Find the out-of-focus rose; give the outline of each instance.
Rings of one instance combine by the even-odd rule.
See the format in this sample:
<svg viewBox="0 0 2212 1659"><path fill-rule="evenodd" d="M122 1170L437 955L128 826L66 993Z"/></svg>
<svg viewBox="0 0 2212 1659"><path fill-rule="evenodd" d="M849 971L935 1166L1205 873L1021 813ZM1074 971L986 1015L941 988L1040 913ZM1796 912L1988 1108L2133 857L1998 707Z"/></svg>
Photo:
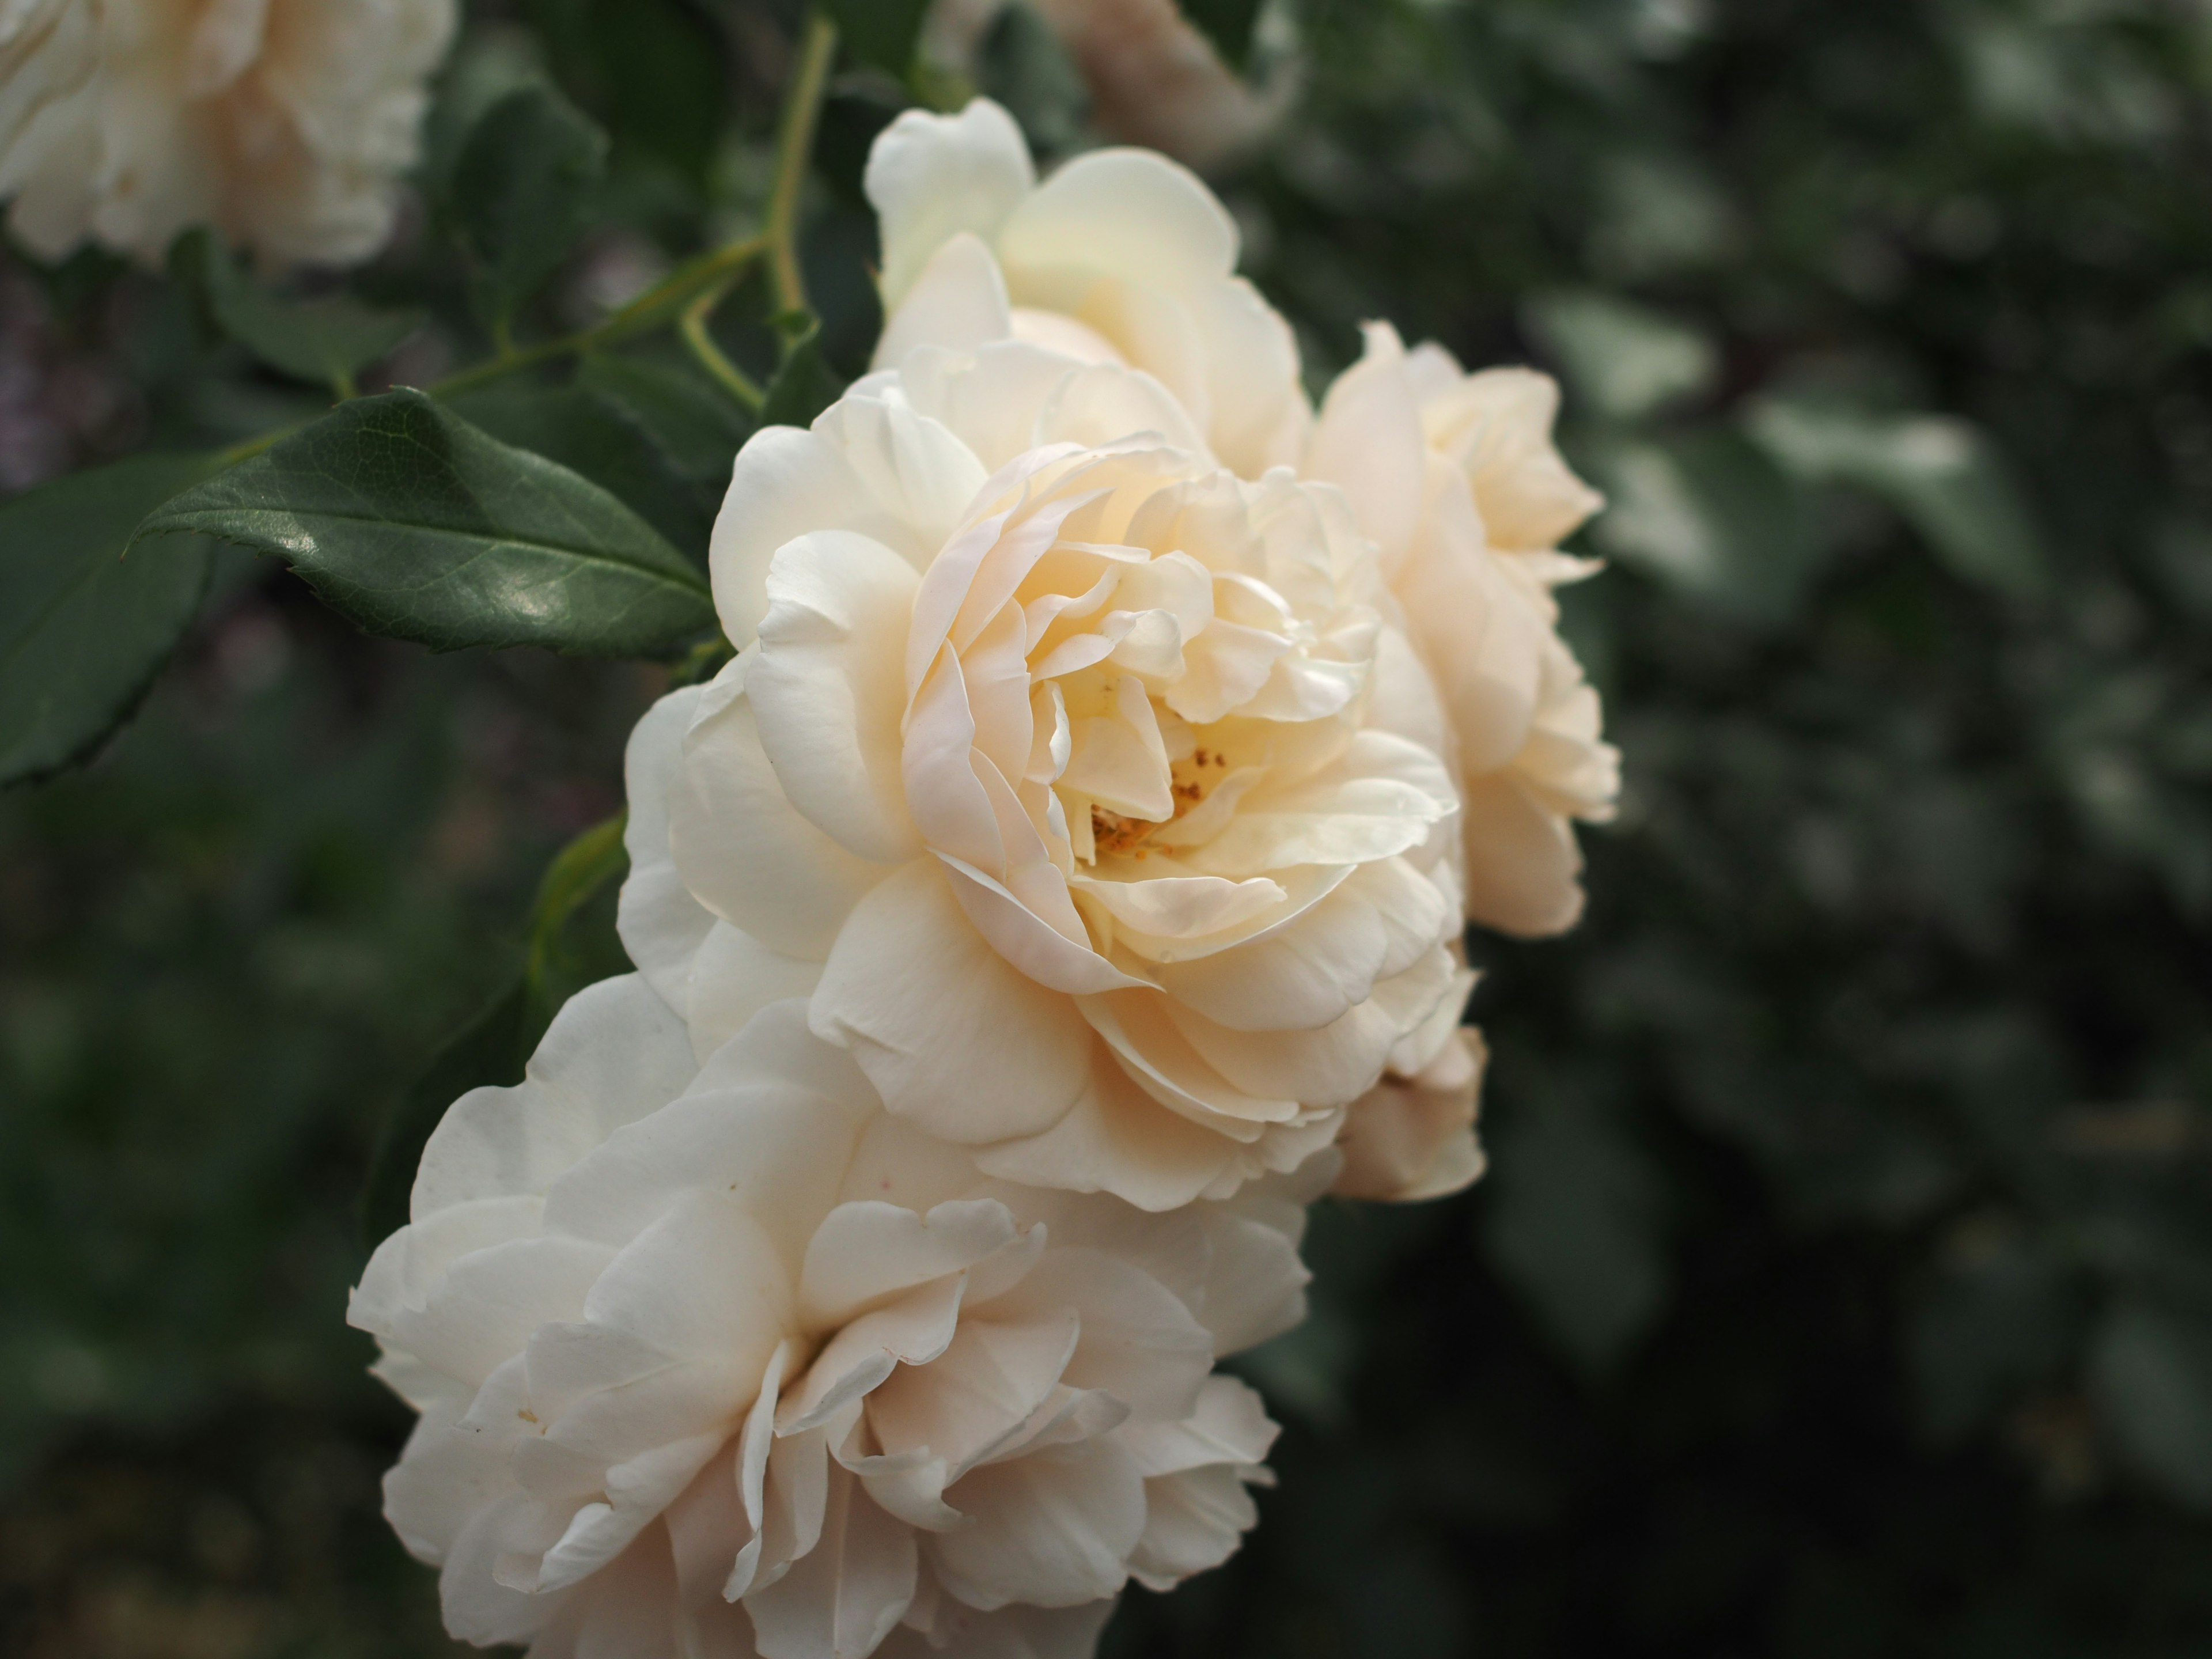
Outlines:
<svg viewBox="0 0 2212 1659"><path fill-rule="evenodd" d="M622 917L632 957L711 1040L771 995L810 994L815 1030L852 1051L894 1114L972 1152L992 1175L1037 1185L1109 1192L1163 1210L1303 1164L1459 984L1455 792L1445 762L1416 734L1443 725L1419 660L1378 614L1374 557L1336 495L1277 472L1253 484L1216 465L1175 403L1146 376L1007 342L965 356L923 347L897 372L867 378L807 430L768 428L741 453L711 549L716 605L741 654L711 686L672 693L639 728L630 757L632 872Z"/></svg>
<svg viewBox="0 0 2212 1659"><path fill-rule="evenodd" d="M1554 933L1574 925L1583 903L1573 820L1603 822L1613 815L1619 788L1619 752L1601 739L1599 698L1559 633L1555 586L1591 574L1597 566L1557 553L1555 545L1602 503L1568 468L1551 441L1559 391L1549 377L1521 368L1468 372L1433 343L1407 352L1387 324L1368 329L1365 356L1331 386L1308 450L1308 475L1340 484L1378 548L1389 585L1402 603L1408 631L1434 676L1453 726L1464 795L1468 914L1476 921L1525 937Z"/></svg>
<svg viewBox="0 0 2212 1659"><path fill-rule="evenodd" d="M1020 130L1000 106L980 98L956 117L907 111L878 138L866 168L866 194L879 213L886 324L874 362L894 369L920 344L969 350L1007 338L1029 341L1089 362L1122 364L1149 373L1180 401L1218 460L1244 477L1297 460L1310 421L1290 327L1235 270L1240 237L1234 221L1203 183L1185 168L1150 150L1105 149L1075 157L1040 185Z"/></svg>
<svg viewBox="0 0 2212 1659"><path fill-rule="evenodd" d="M387 1516L413 1553L439 1565L447 1627L474 1643L528 1643L535 1659L684 1653L696 1659L859 1659L875 1651L1080 1659L1128 1578L1161 1589L1225 1559L1255 1517L1248 1492L1275 1432L1250 1389L1212 1370L1215 1356L1287 1328L1304 1310L1295 1190L1152 1218L1107 1197L1026 1191L983 1179L967 1158L886 1115L850 1058L810 1035L801 1004L773 1005L699 1068L681 1021L634 975L592 987L563 1008L519 1087L477 1089L455 1103L425 1149L407 1225L378 1249L349 1314L381 1343L378 1372L422 1417L386 1487Z"/></svg>
<svg viewBox="0 0 2212 1659"><path fill-rule="evenodd" d="M87 240L152 263L185 228L206 223L270 265L358 263L380 248L393 225L398 178L415 160L428 81L456 27L455 0L5 0L0 6L0 197L12 198L9 227L34 252L57 258Z"/></svg>
<svg viewBox="0 0 2212 1659"><path fill-rule="evenodd" d="M1289 64L1277 64L1257 88L1226 67L1211 42L1191 24L1174 0L1018 0L1034 9L1055 32L1084 79L1097 129L1112 138L1162 150L1201 170L1222 167L1253 148L1280 123L1295 94L1295 77ZM927 48L934 58L958 68L973 64L984 34L1012 0L939 0L931 9L926 33Z"/></svg>

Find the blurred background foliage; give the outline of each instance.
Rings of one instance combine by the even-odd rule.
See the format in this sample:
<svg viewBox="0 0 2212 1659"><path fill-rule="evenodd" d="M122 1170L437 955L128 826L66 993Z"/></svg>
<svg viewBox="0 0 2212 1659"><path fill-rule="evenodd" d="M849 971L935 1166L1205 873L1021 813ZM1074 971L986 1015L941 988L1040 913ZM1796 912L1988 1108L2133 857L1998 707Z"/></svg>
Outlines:
<svg viewBox="0 0 2212 1659"><path fill-rule="evenodd" d="M1621 822L1590 836L1590 915L1565 942L1478 940L1492 1174L1449 1204L1317 1212L1314 1319L1243 1363L1288 1425L1261 1528L1232 1565L1163 1599L1133 1591L1110 1654L1437 1659L1462 1654L2166 1656L2212 1645L2212 5L2178 0L1279 0L1261 15L1254 55L1298 77L1291 117L1221 187L1243 226L1250 271L1297 325L1316 385L1358 352L1357 322L1378 314L1479 364L1535 360L1566 384L1565 447L1613 502L1583 541L1613 568L1568 600L1628 769ZM619 745L663 675L520 653L450 659L356 637L281 573L235 559L143 716L90 768L0 801L0 1649L45 1659L441 1655L433 1584L382 1528L374 1483L405 1430L341 1312L362 1252L355 1210L380 1123L438 1042L495 997L523 955L522 916L551 853L620 805ZM421 383L480 353L484 298L439 230L475 118L516 87L550 83L610 136L556 285L515 321L524 338L586 324L760 213L793 17L778 6L672 0L519 0L478 5L434 113L418 222L357 290L435 304L374 383ZM80 258L0 270L0 483L11 489L152 441L225 442L323 405L206 326L208 290ZM876 328L859 171L869 137L908 94L881 70L848 61L826 112L809 258L830 362L854 373ZM697 393L653 348L468 404L470 418L545 453ZM991 30L975 70L1051 153L1088 143L1080 82L1044 27L1018 13ZM740 420L720 438L642 446L617 488L696 548ZM775 337L732 320L724 349L765 373Z"/></svg>

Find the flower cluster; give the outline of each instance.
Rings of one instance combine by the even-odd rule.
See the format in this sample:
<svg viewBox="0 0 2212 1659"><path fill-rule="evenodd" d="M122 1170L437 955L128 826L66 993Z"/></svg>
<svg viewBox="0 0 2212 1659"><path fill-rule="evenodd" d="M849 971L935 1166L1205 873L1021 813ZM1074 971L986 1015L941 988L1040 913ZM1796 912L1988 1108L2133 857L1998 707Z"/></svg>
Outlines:
<svg viewBox="0 0 2212 1659"><path fill-rule="evenodd" d="M521 1085L464 1096L426 1148L407 1225L376 1252L351 1309L421 1421L387 1486L388 1514L410 1550L438 1565L453 1632L557 1656L1085 1656L1128 1581L1162 1589L1226 1558L1250 1524L1273 1430L1254 1393L1215 1364L1301 1316L1304 1206L1322 1193L1400 1200L1454 1192L1481 1172L1473 1122L1485 1051L1467 1027L1466 923L1537 934L1571 925L1581 904L1573 820L1603 817L1618 787L1595 696L1558 632L1554 588L1589 568L1553 550L1597 503L1552 447L1553 385L1521 369L1468 374L1437 346L1408 349L1384 326L1314 410L1290 329L1237 275L1235 223L1193 174L1146 151L1089 153L1041 183L1011 118L981 100L956 117L904 114L878 139L866 179L880 216L886 325L873 369L807 429L766 428L740 453L711 546L713 594L735 656L715 678L663 697L632 736L622 938L638 971L582 993L557 1018Z"/></svg>
<svg viewBox="0 0 2212 1659"><path fill-rule="evenodd" d="M35 253L58 258L88 240L150 263L159 261L179 231L208 223L271 265L357 263L379 250L392 228L399 176L414 162L429 77L457 24L457 0L14 0L0 8L0 197L13 197L9 227Z"/></svg>

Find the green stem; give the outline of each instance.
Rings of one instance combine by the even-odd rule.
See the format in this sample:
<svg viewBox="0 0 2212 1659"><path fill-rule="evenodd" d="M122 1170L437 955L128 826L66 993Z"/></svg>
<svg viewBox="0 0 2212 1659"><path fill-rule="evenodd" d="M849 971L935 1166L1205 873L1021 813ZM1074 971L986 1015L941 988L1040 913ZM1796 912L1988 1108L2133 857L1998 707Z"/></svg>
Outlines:
<svg viewBox="0 0 2212 1659"><path fill-rule="evenodd" d="M653 288L591 327L478 363L436 382L428 389L433 397L450 398L557 358L577 355L620 341L652 325L673 307L691 301L702 292L725 292L736 275L767 250L766 238L757 234L728 243L685 264Z"/></svg>
<svg viewBox="0 0 2212 1659"><path fill-rule="evenodd" d="M678 329L690 351L708 374L756 415L764 406L764 392L727 357L713 337L708 326L714 311L726 292L726 286L703 293L684 310Z"/></svg>
<svg viewBox="0 0 2212 1659"><path fill-rule="evenodd" d="M769 206L767 228L777 308L785 312L807 310L807 299L797 245L799 206L827 77L835 58L837 34L834 25L817 11L809 17L779 125L777 145L777 169Z"/></svg>

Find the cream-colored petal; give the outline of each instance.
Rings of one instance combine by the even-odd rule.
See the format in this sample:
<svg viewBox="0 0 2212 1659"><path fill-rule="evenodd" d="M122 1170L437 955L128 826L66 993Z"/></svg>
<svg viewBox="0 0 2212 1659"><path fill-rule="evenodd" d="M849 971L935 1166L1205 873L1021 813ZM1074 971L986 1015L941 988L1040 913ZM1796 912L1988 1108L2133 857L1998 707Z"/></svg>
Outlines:
<svg viewBox="0 0 2212 1659"><path fill-rule="evenodd" d="M978 97L957 115L945 116L910 109L891 123L872 146L864 179L866 194L877 210L883 256L881 285L887 310L896 308L938 248L963 231L992 240L1008 216L1032 191L1036 175L1019 129L1001 106Z"/></svg>
<svg viewBox="0 0 2212 1659"><path fill-rule="evenodd" d="M1003 276L988 246L972 232L963 231L952 235L930 256L912 284L887 318L872 362L877 369L896 368L919 347L932 346L964 352L1014 337L1014 325Z"/></svg>
<svg viewBox="0 0 2212 1659"><path fill-rule="evenodd" d="M754 709L744 694L744 676L754 659L750 653L732 662L709 690L686 737L684 771L671 798L672 843L675 863L689 890L714 914L786 957L822 961L854 903L887 872L885 866L854 854L799 811L786 793L762 740Z"/></svg>
<svg viewBox="0 0 2212 1659"><path fill-rule="evenodd" d="M886 1109L951 1141L970 1146L1042 1132L1060 1120L1090 1086L1091 1034L1071 1000L1022 974L983 939L964 914L937 860L922 859L900 869L857 907L834 947L811 1006L812 1028L830 1041L847 1046L882 1093ZM989 1067L975 1066L979 1053L993 1056Z"/></svg>
<svg viewBox="0 0 2212 1659"><path fill-rule="evenodd" d="M1426 447L1418 403L1404 369L1404 349L1394 329L1385 322L1365 325L1364 356L1330 386L1310 437L1304 470L1305 476L1335 485L1346 493L1364 532L1376 542L1386 574L1398 570L1411 547L1426 495Z"/></svg>
<svg viewBox="0 0 2212 1659"><path fill-rule="evenodd" d="M1562 817L1545 808L1513 773L1506 772L1475 782L1468 788L1465 805L1467 908L1470 921L1520 937L1544 937L1566 931L1579 919L1584 901L1579 878L1583 861L1571 825Z"/></svg>
<svg viewBox="0 0 2212 1659"><path fill-rule="evenodd" d="M744 1600L754 1624L762 1659L866 1659L895 1626L915 1592L916 1554L912 1530L874 1504L849 1471L831 1467L819 1542L775 1583L752 1591Z"/></svg>
<svg viewBox="0 0 2212 1659"><path fill-rule="evenodd" d="M901 768L905 693L902 659L919 577L910 565L880 544L849 532L822 532L798 538L776 552L767 579L769 605L744 684L762 744L791 803L818 828L857 856L885 864L902 861L920 851L920 841L906 807Z"/></svg>

